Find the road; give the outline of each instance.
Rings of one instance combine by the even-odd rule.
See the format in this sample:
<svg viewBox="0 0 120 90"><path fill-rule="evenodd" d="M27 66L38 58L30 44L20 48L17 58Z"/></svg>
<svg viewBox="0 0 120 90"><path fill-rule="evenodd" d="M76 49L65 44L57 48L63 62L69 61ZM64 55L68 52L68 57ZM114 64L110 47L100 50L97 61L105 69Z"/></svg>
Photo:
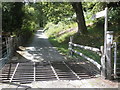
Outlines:
<svg viewBox="0 0 120 90"><path fill-rule="evenodd" d="M31 42L31 43L24 47L23 46L19 48L22 49L17 51L18 58L17 60L25 62L25 61L29 62L28 61L38 62L45 61L62 61L66 60L63 58L65 57L58 53L58 52L51 44L48 40L47 36L43 33L43 30L37 30L37 31L34 36Z"/></svg>
<svg viewBox="0 0 120 90"><path fill-rule="evenodd" d="M30 44L25 46L20 46L16 53L16 54L12 59L12 64L6 64L2 71L2 78L10 82L8 83L0 83L0 89L3 88L16 88L16 89L17 90L17 88L28 88L30 90L29 88L118 88L118 83L107 80L102 79L101 77L97 77L95 76L97 73L93 75L93 74L91 73L95 73L96 68L92 69L91 66L88 61L83 62L81 61L78 62L74 61L66 62L66 61L62 55L58 53L56 49L52 46L43 32L43 30L38 30L34 36ZM6 79L6 75L8 78L8 74L10 71L10 78L8 79ZM24 83L24 82L29 81L30 79L30 83ZM5 90L14 90L12 89L2 89ZM92 89L95 90L101 90L99 89ZM19 82L23 82L23 83L19 83ZM25 90L27 89L23 89L21 90Z"/></svg>

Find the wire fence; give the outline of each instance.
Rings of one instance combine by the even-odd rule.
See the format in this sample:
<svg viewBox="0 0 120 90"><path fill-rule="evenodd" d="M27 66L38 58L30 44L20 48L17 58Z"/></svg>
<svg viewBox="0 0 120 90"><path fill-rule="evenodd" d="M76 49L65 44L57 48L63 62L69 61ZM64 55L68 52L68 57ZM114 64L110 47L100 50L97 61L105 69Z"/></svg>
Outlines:
<svg viewBox="0 0 120 90"><path fill-rule="evenodd" d="M0 47L1 45L0 52L0 68L2 68L5 64L6 63L10 60L18 46L20 45L21 41L21 37L1 37L0 40L1 38Z"/></svg>

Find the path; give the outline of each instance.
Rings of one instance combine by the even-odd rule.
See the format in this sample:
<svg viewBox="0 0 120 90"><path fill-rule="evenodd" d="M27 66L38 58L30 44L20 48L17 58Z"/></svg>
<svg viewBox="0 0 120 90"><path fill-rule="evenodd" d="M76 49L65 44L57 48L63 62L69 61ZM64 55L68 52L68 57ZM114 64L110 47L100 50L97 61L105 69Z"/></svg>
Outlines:
<svg viewBox="0 0 120 90"><path fill-rule="evenodd" d="M31 43L27 46L21 46L17 52L17 56L13 57L11 65L9 64L11 63L6 64L6 65L3 69L2 76L4 80L9 81L9 83L2 83L0 84L0 88L43 88L118 88L118 84L117 82L113 82L106 80L104 80L99 77L97 77L96 68L92 69L91 66L88 61L71 61L69 62L65 60L63 56L58 53L55 48L49 42L46 36L41 32L43 32L42 30L38 30L35 35ZM10 71L10 76L8 76L8 74ZM11 78L9 78L7 79L6 76ZM30 82L28 83L23 83L25 82ZM2 89L5 90L9 90L7 89Z"/></svg>
<svg viewBox="0 0 120 90"><path fill-rule="evenodd" d="M20 47L21 50L19 51L17 51L19 59L18 57L19 62L20 61L28 61L26 62L31 61L35 62L46 61L61 61L65 60L63 56L58 53L55 49L56 48L52 46L48 40L48 39L43 32L43 30L38 30L35 35L32 41L28 46L24 47ZM20 57L21 56L23 57Z"/></svg>

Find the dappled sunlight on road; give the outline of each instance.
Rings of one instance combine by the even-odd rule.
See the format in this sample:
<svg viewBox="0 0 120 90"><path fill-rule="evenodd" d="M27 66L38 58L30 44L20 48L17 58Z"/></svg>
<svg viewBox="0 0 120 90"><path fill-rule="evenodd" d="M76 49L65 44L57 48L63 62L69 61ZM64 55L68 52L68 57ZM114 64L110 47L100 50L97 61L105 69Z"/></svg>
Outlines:
<svg viewBox="0 0 120 90"><path fill-rule="evenodd" d="M15 51L21 56L19 57L23 57L28 60L35 62L37 62L45 60L50 60L48 61L54 60L54 57L52 57L53 55L52 56L53 53L51 52L58 52L53 50L56 48L52 47L45 47L41 48L29 47L24 47L23 51L19 50L20 51ZM48 55L43 55L45 54L40 52L46 52L44 51L48 51L47 54Z"/></svg>
<svg viewBox="0 0 120 90"><path fill-rule="evenodd" d="M65 60L63 56L56 51L55 47L52 46L48 40L47 36L43 33L43 30L38 30L34 36L34 37L29 45L25 46L19 46L19 51L18 49L17 53L20 63L22 60L22 62L26 61L24 62L28 61L33 62L50 61L61 61ZM24 57L24 61L23 59Z"/></svg>

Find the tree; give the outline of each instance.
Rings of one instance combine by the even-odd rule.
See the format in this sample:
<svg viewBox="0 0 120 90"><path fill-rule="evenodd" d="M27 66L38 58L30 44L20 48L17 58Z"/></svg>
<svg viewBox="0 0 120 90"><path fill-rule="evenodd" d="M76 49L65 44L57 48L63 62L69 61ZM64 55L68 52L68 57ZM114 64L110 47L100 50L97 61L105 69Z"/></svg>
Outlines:
<svg viewBox="0 0 120 90"><path fill-rule="evenodd" d="M22 26L22 23L23 19L22 21L24 14L23 10L22 12L23 3L13 2L15 3L11 3L7 2L9 3L2 3L2 22L3 28L2 28L4 32L12 32L10 33L15 32L21 31L20 30Z"/></svg>
<svg viewBox="0 0 120 90"><path fill-rule="evenodd" d="M78 33L83 34L87 33L87 28L85 22L83 11L82 7L82 3L80 2L73 2L71 3L73 7L73 9L74 9L76 13L76 17L78 25Z"/></svg>
<svg viewBox="0 0 120 90"><path fill-rule="evenodd" d="M59 2L61 3L55 2L45 2L47 3L42 3L42 10L46 18L47 22L52 22L56 24L61 21L65 22L69 22L71 19L71 18L73 15L74 14L73 9L70 3L64 2Z"/></svg>

